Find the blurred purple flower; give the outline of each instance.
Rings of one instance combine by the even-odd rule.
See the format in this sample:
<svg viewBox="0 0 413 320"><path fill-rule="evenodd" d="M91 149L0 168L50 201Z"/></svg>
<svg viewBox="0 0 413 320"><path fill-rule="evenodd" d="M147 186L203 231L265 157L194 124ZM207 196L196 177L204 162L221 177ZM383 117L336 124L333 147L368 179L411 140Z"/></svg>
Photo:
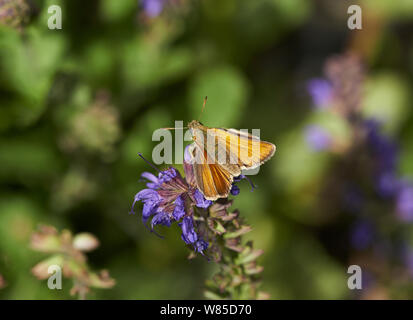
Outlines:
<svg viewBox="0 0 413 320"><path fill-rule="evenodd" d="M145 10L146 15L152 18L158 16L162 12L164 5L165 0L141 0L142 5L144 12Z"/></svg>
<svg viewBox="0 0 413 320"><path fill-rule="evenodd" d="M413 221L413 185L405 183L406 184L402 185L396 199L396 204L398 217L403 221L407 221L408 222Z"/></svg>
<svg viewBox="0 0 413 320"><path fill-rule="evenodd" d="M332 144L332 140L331 136L326 130L319 126L315 125L312 125L307 127L305 132L306 140L306 141L310 148L314 150L315 151L320 151L328 149L331 145Z"/></svg>
<svg viewBox="0 0 413 320"><path fill-rule="evenodd" d="M398 154L398 150L396 144L387 137L380 133L380 123L375 120L370 120L365 121L365 127L367 131L367 141L374 158L377 162L377 168L378 172L390 172L395 170L397 162Z"/></svg>
<svg viewBox="0 0 413 320"><path fill-rule="evenodd" d="M375 284L376 280L373 274L368 271L363 270L362 275L362 289L366 289L373 286Z"/></svg>
<svg viewBox="0 0 413 320"><path fill-rule="evenodd" d="M313 101L314 106L318 108L327 108L332 97L332 86L329 81L326 80L321 78L315 78L307 82L307 90L311 96Z"/></svg>
<svg viewBox="0 0 413 320"><path fill-rule="evenodd" d="M357 213L361 210L363 203L363 196L360 191L358 187L353 186L351 187L347 187L347 190L345 191L344 198L344 205L346 209L353 213Z"/></svg>
<svg viewBox="0 0 413 320"><path fill-rule="evenodd" d="M374 234L374 229L371 223L367 221L358 221L353 227L351 233L351 245L355 248L359 250L363 250L367 248L372 242Z"/></svg>
<svg viewBox="0 0 413 320"><path fill-rule="evenodd" d="M396 169L398 158L398 149L395 143L389 138L384 135L380 132L380 123L374 119L365 120L364 126L366 129L366 137L369 150L374 161L374 171L376 183L376 189L379 195L383 197L390 197L395 195L400 189L400 182L396 175Z"/></svg>
<svg viewBox="0 0 413 320"><path fill-rule="evenodd" d="M384 172L380 174L379 175L377 179L376 184L377 191L381 197L389 197L394 196L399 189L400 184L398 179L393 172Z"/></svg>

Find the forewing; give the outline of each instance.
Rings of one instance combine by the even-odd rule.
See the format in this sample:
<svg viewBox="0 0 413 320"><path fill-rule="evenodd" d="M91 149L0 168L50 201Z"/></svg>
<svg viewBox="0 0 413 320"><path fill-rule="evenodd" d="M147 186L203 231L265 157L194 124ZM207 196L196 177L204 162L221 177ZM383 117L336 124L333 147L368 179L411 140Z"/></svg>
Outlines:
<svg viewBox="0 0 413 320"><path fill-rule="evenodd" d="M218 142L218 150L225 149L227 154L227 158L229 158L229 163L232 164L236 163L240 169L252 169L257 167L272 157L275 152L276 148L274 144L259 139L259 138L248 133L233 129L226 129L216 128L214 129Z"/></svg>

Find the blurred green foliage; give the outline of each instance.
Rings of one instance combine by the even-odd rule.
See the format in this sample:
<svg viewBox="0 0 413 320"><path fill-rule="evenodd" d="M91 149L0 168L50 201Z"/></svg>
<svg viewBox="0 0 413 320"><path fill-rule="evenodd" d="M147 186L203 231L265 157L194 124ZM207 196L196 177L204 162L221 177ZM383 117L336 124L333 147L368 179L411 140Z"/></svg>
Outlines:
<svg viewBox="0 0 413 320"><path fill-rule="evenodd" d="M92 292L91 298L120 299L187 299L202 298L204 280L216 271L216 266L201 258L189 260L177 226L158 230L166 239L160 239L146 230L138 217L128 215L133 197L144 185L139 179L140 172L153 170L136 156L139 151L150 159L153 146L152 133L156 128L173 126L175 120L199 119L204 96L208 96L208 103L201 120L204 124L215 127L260 128L262 138L277 144L277 153L252 179L259 187L251 194L247 182L240 183L241 193L234 202L254 230L247 236L265 252L260 261L264 267L262 288L275 299L298 298L351 298L354 293L347 289L347 266L344 260L327 249L318 232L320 228L328 228L328 219L317 214L317 196L322 180L332 161L332 155L312 152L306 145L301 132L306 125L315 122L325 124L337 137L348 138L348 129L340 118L326 118L311 111L304 83L311 77L320 76L324 61L331 55L346 51L352 44L361 42L367 46L368 77L364 112L384 120L386 129L402 145L401 172L413 176L413 114L410 101L413 82L412 1L363 1L364 27L362 31L347 30L347 1L337 5L327 0L226 0L180 0L166 5L160 16L152 18L146 16L138 0L94 0L84 1L32 0L30 21L21 28L0 23L0 274L8 284L0 293L2 299L69 299L70 283L63 282L63 291L48 290L46 282L37 280L29 271L43 256L29 249L30 234L42 223L69 229L74 233L91 232L101 241L100 249L89 254L89 262L94 269L108 269L117 284L113 289ZM49 30L47 7L53 4L61 5L63 14L63 30ZM371 39L371 28L375 28L375 37Z"/></svg>

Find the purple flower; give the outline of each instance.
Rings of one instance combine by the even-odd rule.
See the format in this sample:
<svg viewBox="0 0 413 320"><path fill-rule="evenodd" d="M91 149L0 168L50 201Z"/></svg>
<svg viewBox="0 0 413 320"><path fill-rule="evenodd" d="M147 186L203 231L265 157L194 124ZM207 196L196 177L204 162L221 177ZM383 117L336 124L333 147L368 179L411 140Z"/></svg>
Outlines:
<svg viewBox="0 0 413 320"><path fill-rule="evenodd" d="M203 253L203 251L205 251L208 247L209 246L208 242L207 242L202 239L198 239L194 245L195 251L200 252L198 253Z"/></svg>
<svg viewBox="0 0 413 320"><path fill-rule="evenodd" d="M373 157L377 162L377 172L391 172L395 170L397 162L397 158L398 154L397 146L387 137L380 133L380 124L375 120L368 120L365 122L365 126L367 133L367 142Z"/></svg>
<svg viewBox="0 0 413 320"><path fill-rule="evenodd" d="M397 195L402 188L402 184L396 175L396 169L398 158L398 149L395 143L389 138L384 135L380 132L380 123L373 119L365 121L364 126L366 130L366 138L371 156L374 160L374 171L376 183L376 189L379 195L383 197L391 197ZM404 202L405 196L402 196L402 202ZM406 210L402 210L399 212L408 212ZM403 190L398 197L403 193Z"/></svg>
<svg viewBox="0 0 413 320"><path fill-rule="evenodd" d="M143 8L143 9L148 16L152 18L158 16L162 12L164 5L165 0L143 0L141 1Z"/></svg>
<svg viewBox="0 0 413 320"><path fill-rule="evenodd" d="M234 195L235 196L239 194L240 193L240 189L237 185L233 184L231 189L230 191L231 195Z"/></svg>
<svg viewBox="0 0 413 320"><path fill-rule="evenodd" d="M328 81L324 79L316 78L309 81L308 80L307 86L307 90L311 96L313 101L314 106L318 108L326 108L331 100L332 96L332 86L329 81Z"/></svg>
<svg viewBox="0 0 413 320"><path fill-rule="evenodd" d="M153 174L148 172L145 172L141 174L141 177L147 179L149 182L146 184L148 188L155 189L157 189L160 185L161 184L159 178L154 175Z"/></svg>
<svg viewBox="0 0 413 320"><path fill-rule="evenodd" d="M373 286L376 281L375 277L370 272L366 271L363 270L362 277L362 289L366 289Z"/></svg>
<svg viewBox="0 0 413 320"><path fill-rule="evenodd" d="M183 230L182 239L188 244L192 244L197 252L201 252L209 246L204 240L199 239L194 228L193 221L194 206L201 208L208 208L212 203L212 201L206 200L200 191L192 184L182 177L180 173L175 168L171 167L166 170L162 171L156 176L148 172L144 172L141 176L148 181L146 184L147 188L142 190L136 194L132 206L131 214L137 201L142 201L143 205L142 215L142 219L145 225L150 217L153 217L150 224L153 231L155 225L163 225L169 227L175 221L183 221L179 224ZM144 160L149 163L145 158ZM188 167L185 171L189 170Z"/></svg>
<svg viewBox="0 0 413 320"><path fill-rule="evenodd" d="M186 214L185 211L185 201L183 195L179 195L175 201L175 207L172 214L175 220L179 220Z"/></svg>
<svg viewBox="0 0 413 320"><path fill-rule="evenodd" d="M351 243L353 247L359 250L363 250L367 248L372 242L374 234L374 229L371 223L367 221L359 221L353 228L351 232Z"/></svg>
<svg viewBox="0 0 413 320"><path fill-rule="evenodd" d="M142 214L144 223L147 223L146 222L150 216L156 212L157 208L161 201L161 199L159 195L155 190L149 189L143 189L143 190L136 194L133 202L132 207L131 213L133 213L133 208L137 201L142 201L144 205L143 204L143 209Z"/></svg>
<svg viewBox="0 0 413 320"><path fill-rule="evenodd" d="M166 227L170 227L171 223L171 217L168 213L161 211L159 211L153 218L151 222L151 224L152 230L154 225L159 225L157 224L168 226Z"/></svg>
<svg viewBox="0 0 413 320"><path fill-rule="evenodd" d="M131 213L133 213L133 209L137 201L142 201L144 205L143 206L142 217L144 224L153 215L155 215L151 223L152 229L154 225L161 224L169 226L170 225L171 215L176 211L175 215L179 216L179 211L182 211L182 202L176 203L176 200L187 191L186 183L177 170L172 167L164 171L160 171L158 177L145 171L141 176L149 181L147 185L148 188L142 190L136 194L132 207ZM169 215L169 217L163 216L165 214Z"/></svg>
<svg viewBox="0 0 413 320"><path fill-rule="evenodd" d="M396 201L397 213L399 218L403 221L409 221L407 222L413 221L413 186L409 184L405 183L401 188L397 196Z"/></svg>
<svg viewBox="0 0 413 320"><path fill-rule="evenodd" d="M383 172L377 177L376 186L376 188L380 196L385 197L390 197L396 194L396 193L399 189L400 184L399 181L393 172Z"/></svg>
<svg viewBox="0 0 413 320"><path fill-rule="evenodd" d="M251 180L245 175L241 174L239 176L235 177L234 177L232 186L230 192L231 194L235 196L239 194L240 192L240 188L235 184L238 182L239 182L244 179L248 181L250 184L251 188L251 192L254 191L255 187Z"/></svg>
<svg viewBox="0 0 413 320"><path fill-rule="evenodd" d="M208 245L208 243L198 237L197 233L195 232L193 218L192 216L185 216L182 221L179 225L180 226L182 230L182 234L181 236L182 240L186 243L194 246L195 251L200 252L198 253L203 253L203 251L207 249Z"/></svg>
<svg viewBox="0 0 413 320"><path fill-rule="evenodd" d="M305 133L306 141L310 148L314 150L315 151L320 151L328 149L331 145L332 144L332 140L331 136L326 130L319 126L315 125L312 125L307 127Z"/></svg>
<svg viewBox="0 0 413 320"><path fill-rule="evenodd" d="M193 225L193 218L190 216L186 217L185 217L179 225L181 227L182 231L182 238L184 242L188 244L192 244L196 242L198 238Z"/></svg>
<svg viewBox="0 0 413 320"><path fill-rule="evenodd" d="M195 200L195 205L200 208L208 208L212 203L212 201L205 199L205 198L201 192L197 189L194 190L193 196Z"/></svg>

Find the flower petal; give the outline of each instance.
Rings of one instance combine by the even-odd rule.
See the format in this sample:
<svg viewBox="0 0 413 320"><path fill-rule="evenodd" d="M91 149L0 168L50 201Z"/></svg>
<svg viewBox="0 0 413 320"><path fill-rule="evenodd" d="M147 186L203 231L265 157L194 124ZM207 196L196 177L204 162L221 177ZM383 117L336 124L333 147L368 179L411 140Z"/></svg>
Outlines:
<svg viewBox="0 0 413 320"><path fill-rule="evenodd" d="M188 244L192 244L196 242L198 239L198 237L194 229L193 220L192 216L187 216L185 217L184 217L182 222L178 225L181 227L182 231L182 236L181 236L183 241Z"/></svg>
<svg viewBox="0 0 413 320"><path fill-rule="evenodd" d="M240 189L237 185L233 184L231 189L230 191L231 195L234 195L235 196L239 194L240 193Z"/></svg>
<svg viewBox="0 0 413 320"><path fill-rule="evenodd" d="M146 222L151 215L155 213L157 204L152 201L147 201L149 202L145 202L143 207L142 214L143 221Z"/></svg>
<svg viewBox="0 0 413 320"><path fill-rule="evenodd" d="M212 203L212 201L205 199L205 198L201 192L197 189L196 189L193 194L194 198L196 202L196 206L200 208L208 208Z"/></svg>
<svg viewBox="0 0 413 320"><path fill-rule="evenodd" d="M143 172L141 175L141 177L146 179L155 183L158 183L159 181L159 180L156 176L149 172Z"/></svg>
<svg viewBox="0 0 413 320"><path fill-rule="evenodd" d="M208 242L204 241L203 239L199 239L194 245L194 247L195 251L200 253L203 254L203 251L207 249L209 245Z"/></svg>
<svg viewBox="0 0 413 320"><path fill-rule="evenodd" d="M169 214L166 213L162 211L160 212L158 212L153 218L151 222L151 224L152 230L154 226L159 224L164 225L170 227L171 223L171 220Z"/></svg>
<svg viewBox="0 0 413 320"><path fill-rule="evenodd" d="M144 202L148 200L155 201L159 201L160 199L159 195L155 190L149 189L144 189L142 190L136 194L135 199L144 201Z"/></svg>
<svg viewBox="0 0 413 320"><path fill-rule="evenodd" d="M178 171L175 168L171 167L166 170L160 172L159 175L159 180L160 184L162 184L166 182L168 182L174 178L178 175Z"/></svg>
<svg viewBox="0 0 413 320"><path fill-rule="evenodd" d="M175 207L173 213L173 215L174 219L178 221L179 220L186 214L185 211L185 202L182 195L180 195L175 201Z"/></svg>

